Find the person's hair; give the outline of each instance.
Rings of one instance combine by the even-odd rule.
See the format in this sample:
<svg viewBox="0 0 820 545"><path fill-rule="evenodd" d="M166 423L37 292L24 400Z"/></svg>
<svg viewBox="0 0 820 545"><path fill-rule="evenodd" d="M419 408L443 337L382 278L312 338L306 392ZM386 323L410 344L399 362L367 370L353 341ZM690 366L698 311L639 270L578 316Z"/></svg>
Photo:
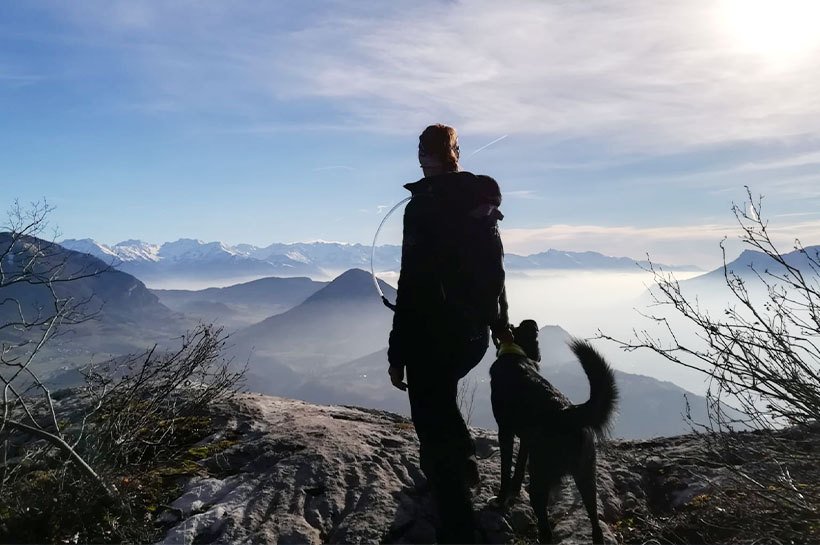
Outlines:
<svg viewBox="0 0 820 545"><path fill-rule="evenodd" d="M437 157L447 169L454 170L458 168L459 151L457 139L457 133L455 129L446 125L440 124L436 124L427 127L422 133L419 138L419 148L423 153Z"/></svg>

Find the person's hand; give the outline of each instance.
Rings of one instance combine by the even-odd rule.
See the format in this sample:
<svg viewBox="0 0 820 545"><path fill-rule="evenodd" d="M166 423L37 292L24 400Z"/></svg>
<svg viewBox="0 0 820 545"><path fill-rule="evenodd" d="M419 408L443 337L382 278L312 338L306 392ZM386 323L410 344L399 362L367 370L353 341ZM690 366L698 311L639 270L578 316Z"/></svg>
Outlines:
<svg viewBox="0 0 820 545"><path fill-rule="evenodd" d="M508 324L505 325L494 330L493 333L494 338L496 339L498 344L503 344L514 343L514 336L512 331L512 327Z"/></svg>
<svg viewBox="0 0 820 545"><path fill-rule="evenodd" d="M403 391L406 391L408 386L404 380L404 368L399 366L389 366L389 374L391 382L395 387Z"/></svg>

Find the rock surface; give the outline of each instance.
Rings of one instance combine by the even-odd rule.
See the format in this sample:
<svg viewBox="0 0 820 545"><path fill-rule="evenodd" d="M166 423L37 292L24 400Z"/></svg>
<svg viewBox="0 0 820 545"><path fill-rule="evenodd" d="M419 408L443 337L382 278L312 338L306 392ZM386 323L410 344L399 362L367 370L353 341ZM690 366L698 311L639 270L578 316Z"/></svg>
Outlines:
<svg viewBox="0 0 820 545"><path fill-rule="evenodd" d="M346 406L323 406L281 398L245 394L213 408L223 429L205 441L216 452L203 460L200 475L189 479L178 498L155 516L167 544L223 543L433 543L435 516L425 479L418 467L418 444L411 421L392 413ZM773 542L813 542L819 528L804 517L738 487L737 474L763 478L780 468L783 451L772 450L771 437L751 431L728 436L739 448L721 451L722 442L707 450L703 434L639 441L612 441L598 447L598 506L606 541L682 543L701 542L743 543L761 535ZM481 481L474 493L475 514L483 543L536 542L536 524L525 490L509 512L502 514L489 503L501 481L496 432L474 428ZM818 497L820 477L814 455L820 447L820 424L805 430L785 429L774 438L777 449L786 445L793 456L787 474L803 498ZM550 513L556 543L590 543L591 526L572 479L567 478L555 495ZM766 525L768 520L785 521Z"/></svg>
<svg viewBox="0 0 820 545"><path fill-rule="evenodd" d="M229 435L239 438L235 444L204 461L209 476L194 477L185 485L183 493L157 519L169 527L162 543L414 543L434 541L435 516L425 480L418 467L418 443L412 425L407 419L387 412L340 406L320 406L287 399L244 394L218 411L225 417L225 430L208 440L214 443ZM489 499L498 489L500 472L496 433L474 428L482 481L475 493L476 516L484 542L511 542L517 539L535 539L535 521L525 493L506 516L489 505ZM590 524L573 484L568 480L550 516L556 522L555 537L563 543L590 542ZM602 489L612 482L602 477L599 487L602 514L618 510L608 505L614 495ZM607 541L614 542L614 536L605 529Z"/></svg>

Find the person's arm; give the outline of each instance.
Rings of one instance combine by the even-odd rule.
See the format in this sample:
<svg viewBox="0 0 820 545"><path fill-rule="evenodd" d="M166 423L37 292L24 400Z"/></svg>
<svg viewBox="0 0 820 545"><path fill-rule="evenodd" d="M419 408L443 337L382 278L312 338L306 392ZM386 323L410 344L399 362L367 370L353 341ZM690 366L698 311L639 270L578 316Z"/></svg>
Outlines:
<svg viewBox="0 0 820 545"><path fill-rule="evenodd" d="M424 284L435 276L430 268L434 266L430 254L431 250L429 240L430 219L426 215L425 201L420 202L415 198L407 204L404 215L402 253L396 303L394 311L393 326L389 336L388 357L391 381L397 388L405 389L404 378L404 368L414 343L423 342L418 337L419 309L424 307L430 287Z"/></svg>
<svg viewBox="0 0 820 545"><path fill-rule="evenodd" d="M503 286L498 301L499 312L495 320L491 325L492 336L495 344L515 342L509 322L508 311L508 305L505 286Z"/></svg>

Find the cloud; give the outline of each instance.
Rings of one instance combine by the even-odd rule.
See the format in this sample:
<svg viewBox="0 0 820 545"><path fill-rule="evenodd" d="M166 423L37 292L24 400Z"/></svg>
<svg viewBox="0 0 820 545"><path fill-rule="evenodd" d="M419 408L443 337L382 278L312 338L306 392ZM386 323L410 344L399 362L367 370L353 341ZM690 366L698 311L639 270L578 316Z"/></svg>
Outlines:
<svg viewBox="0 0 820 545"><path fill-rule="evenodd" d="M0 71L0 86L16 88L18 87L22 87L39 83L45 79L43 76L24 74L11 73Z"/></svg>
<svg viewBox="0 0 820 545"><path fill-rule="evenodd" d="M352 167L344 165L330 165L328 166L324 166L311 169L316 172L329 171L355 171L356 169Z"/></svg>
<svg viewBox="0 0 820 545"><path fill-rule="evenodd" d="M507 138L510 135L504 135L498 138L497 138L486 144L478 148L468 155L468 158L473 156L480 152L501 141Z"/></svg>
<svg viewBox="0 0 820 545"><path fill-rule="evenodd" d="M375 208L361 208L357 211L367 214L372 214L381 215L387 210L391 208L391 205L376 205Z"/></svg>
<svg viewBox="0 0 820 545"><path fill-rule="evenodd" d="M675 265L691 264L707 268L716 266L720 263L721 255L718 245L726 236L728 256L731 260L741 247L738 238L740 230L736 224L702 224L704 225L654 226L641 227L628 225L614 226L592 225L555 225L539 228L521 228L503 229L502 236L506 251L518 254L529 254L544 251L551 248L566 250L591 250L614 256L624 256L642 260L648 253L653 260ZM800 239L806 246L820 244L820 219L787 224L769 224L769 234L782 251L791 251L795 239ZM690 262L682 263L682 256Z"/></svg>
<svg viewBox="0 0 820 545"><path fill-rule="evenodd" d="M795 154L789 157L754 161L740 165L735 169L738 171L748 171L767 170L782 169L796 167L820 165L820 151L811 151L813 152Z"/></svg>
<svg viewBox="0 0 820 545"><path fill-rule="evenodd" d="M72 8L76 26L94 25L103 37L124 49L153 100L177 100L183 107L227 109L246 120L277 116L270 104L296 104L305 108L301 121L315 124L318 111L329 126L406 135L436 118L457 125L461 131L480 135L525 134L605 139L618 149L664 151L719 143L781 138L804 134L816 135L820 126L820 65L807 50L799 62L781 63L734 40L721 3L708 0L685 2L624 1L546 2L536 0L452 2L424 0L412 3L318 2L307 7L295 2L218 4L184 2L170 6L158 3L90 2ZM310 107L312 100L331 107Z"/></svg>
<svg viewBox="0 0 820 545"><path fill-rule="evenodd" d="M534 200L542 198L537 192L533 190L514 190L510 191L504 191L502 195L506 198L511 198L528 199Z"/></svg>

